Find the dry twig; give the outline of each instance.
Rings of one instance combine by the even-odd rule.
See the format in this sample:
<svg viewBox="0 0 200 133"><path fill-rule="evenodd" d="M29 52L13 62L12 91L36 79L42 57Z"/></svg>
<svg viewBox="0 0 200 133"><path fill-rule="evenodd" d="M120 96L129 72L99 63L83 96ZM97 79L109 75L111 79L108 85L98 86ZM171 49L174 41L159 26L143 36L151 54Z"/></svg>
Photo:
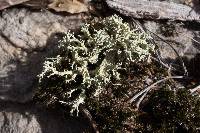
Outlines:
<svg viewBox="0 0 200 133"><path fill-rule="evenodd" d="M188 72L187 69L183 60L175 48L169 43L164 39L155 33L150 31L151 30L145 29L147 30L154 35L164 42L171 47L176 54L179 59L181 62L184 72L184 76L188 76Z"/></svg>
<svg viewBox="0 0 200 133"><path fill-rule="evenodd" d="M190 90L191 95L192 94L200 89L200 85L196 86L195 88L191 89Z"/></svg>
<svg viewBox="0 0 200 133"><path fill-rule="evenodd" d="M146 88L138 93L133 97L129 100L129 103L131 103L136 100L136 99L142 95L142 96L137 103L136 107L139 108L139 106L142 101L147 94L152 88L161 83L167 80L172 79L181 79L185 77L183 76L170 76L172 77L167 77L156 82Z"/></svg>

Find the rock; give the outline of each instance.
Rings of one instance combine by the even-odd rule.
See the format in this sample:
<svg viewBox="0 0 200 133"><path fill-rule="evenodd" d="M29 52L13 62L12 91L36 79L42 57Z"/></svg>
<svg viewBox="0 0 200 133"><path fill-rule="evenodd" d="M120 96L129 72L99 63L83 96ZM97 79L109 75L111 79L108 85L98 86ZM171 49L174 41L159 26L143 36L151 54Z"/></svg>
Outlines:
<svg viewBox="0 0 200 133"><path fill-rule="evenodd" d="M167 21L156 21L158 22L151 21L148 21L144 22L144 27L156 34L152 34L155 42L158 46L160 50L161 59L163 63L169 66L171 65L182 72L183 72L182 62L180 59L180 57L183 59L185 65L188 70L190 76L194 76L194 71L199 71L197 67L193 61L197 58L199 58L195 56L199 56L200 52L199 42L200 42L199 36L200 30L200 23L191 22L181 23L183 22ZM192 71L191 67L192 68L194 69ZM158 38L161 37L162 39ZM175 51L173 49L174 47ZM180 56L179 58L178 55Z"/></svg>
<svg viewBox="0 0 200 133"><path fill-rule="evenodd" d="M59 111L51 110L51 111L37 107L33 104L32 103L20 104L5 102L1 103L0 102L1 107L0 108L0 133L76 133L83 132L87 130L89 131L88 124L87 126L87 122L82 119L72 119L67 117L63 117Z"/></svg>
<svg viewBox="0 0 200 133"><path fill-rule="evenodd" d="M37 76L42 70L43 63L46 57L54 56L57 52L57 45L59 40L63 37L63 33L69 30L78 28L82 23L83 19L81 14L66 16L67 15L55 14L46 10L41 11L35 10L30 10L27 8L16 8L12 8L2 11L0 17L0 133L73 133L82 132L89 128L85 120L68 118L63 116L59 111L46 109L37 106L31 102L35 89L37 86Z"/></svg>
<svg viewBox="0 0 200 133"><path fill-rule="evenodd" d="M161 2L157 1L135 0L122 0L124 1L118 0L106 0L106 2L110 8L111 8L117 11L126 16L128 16L134 18L144 19L157 20L165 19L172 20L191 21L200 21L200 17L198 8L193 8L189 6L172 2L167 2L165 1ZM199 4L200 3L196 4L199 5Z"/></svg>
<svg viewBox="0 0 200 133"><path fill-rule="evenodd" d="M87 16L83 16L83 14L66 16L62 14L55 14L47 10L37 11L39 10L31 10L27 8L21 8L12 8L6 9L0 12L0 133L19 133L24 132L29 133L61 133L82 132L87 126L85 121L78 120L66 119L57 111L50 111L46 109L40 108L30 102L34 93L34 91L37 86L37 76L42 70L42 65L46 57L53 57L57 52L57 46L58 42L62 37L64 32L68 31L70 29L75 29L79 27ZM199 40L199 28L193 28L194 26L198 26L198 23L191 26L192 22L181 25L176 21L174 27L170 21L163 24L163 22L146 21L144 25L146 28L157 34L169 42L174 42L173 45L179 53L181 55L193 58L196 54L200 53L200 49L199 44L192 40L193 39ZM169 46L161 40L157 39L156 42L160 47L162 57L166 59L176 60L177 56ZM175 29L165 34L166 29L161 27L167 27Z"/></svg>
<svg viewBox="0 0 200 133"><path fill-rule="evenodd" d="M167 21L163 23L163 22L158 23L160 22L147 21L144 25L148 30L156 34L163 39L167 41L165 42L154 35L154 40L158 45L162 51L163 58L168 58L173 59L177 58L177 55L167 43L170 43L176 50L180 56L187 56L188 58L194 56L199 53L200 53L200 49L195 47L196 42L192 39L196 38L196 35L198 35L199 31L192 30L183 23L173 22Z"/></svg>
<svg viewBox="0 0 200 133"><path fill-rule="evenodd" d="M8 7L22 3L27 1L29 0L1 0L0 3L0 10L1 10Z"/></svg>
<svg viewBox="0 0 200 133"><path fill-rule="evenodd" d="M47 8L49 3L53 1L54 0L30 0L21 4L24 6L28 6L30 8L38 9L42 9Z"/></svg>
<svg viewBox="0 0 200 133"><path fill-rule="evenodd" d="M46 10L38 11L33 11L26 8L13 8L11 9L7 9L1 12L0 21L0 80L0 99L5 100L9 100L21 102L25 102L31 100L34 89L37 82L37 75L41 72L42 68L42 64L45 58L52 55L55 51L58 43L62 36L62 32L66 32L70 29L74 29L79 27L84 19L81 14L77 15L73 15L67 16L56 14Z"/></svg>

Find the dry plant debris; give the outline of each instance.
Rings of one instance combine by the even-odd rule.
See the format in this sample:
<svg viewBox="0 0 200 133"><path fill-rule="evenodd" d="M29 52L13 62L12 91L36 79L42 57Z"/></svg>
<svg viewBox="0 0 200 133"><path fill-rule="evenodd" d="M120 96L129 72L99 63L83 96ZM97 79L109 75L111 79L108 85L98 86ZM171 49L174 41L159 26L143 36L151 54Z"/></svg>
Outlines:
<svg viewBox="0 0 200 133"><path fill-rule="evenodd" d="M88 10L88 8L87 3L83 0L55 0L50 4L49 3L48 8L52 9L58 12L66 12L74 14L75 13L87 12Z"/></svg>

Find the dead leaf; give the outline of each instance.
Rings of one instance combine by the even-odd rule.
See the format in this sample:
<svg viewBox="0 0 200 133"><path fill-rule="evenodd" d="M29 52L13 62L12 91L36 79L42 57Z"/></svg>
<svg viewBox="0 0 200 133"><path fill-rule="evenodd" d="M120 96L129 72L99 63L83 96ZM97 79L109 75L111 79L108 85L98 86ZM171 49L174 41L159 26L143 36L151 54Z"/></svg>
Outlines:
<svg viewBox="0 0 200 133"><path fill-rule="evenodd" d="M48 8L53 9L58 12L64 12L62 11L74 14L75 13L87 12L88 10L87 4L83 1L85 0L55 0L50 4L49 3Z"/></svg>
<svg viewBox="0 0 200 133"><path fill-rule="evenodd" d="M19 4L30 0L0 0L0 10L7 8L11 6Z"/></svg>

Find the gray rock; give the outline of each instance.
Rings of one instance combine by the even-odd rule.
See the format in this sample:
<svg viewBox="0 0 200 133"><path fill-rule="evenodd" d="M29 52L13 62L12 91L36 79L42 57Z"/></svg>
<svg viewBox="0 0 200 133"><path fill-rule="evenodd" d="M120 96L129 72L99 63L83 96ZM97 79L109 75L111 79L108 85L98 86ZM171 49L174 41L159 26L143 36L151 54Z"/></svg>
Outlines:
<svg viewBox="0 0 200 133"><path fill-rule="evenodd" d="M29 0L0 0L0 10L1 10L8 7L22 3L27 1Z"/></svg>
<svg viewBox="0 0 200 133"><path fill-rule="evenodd" d="M184 23L180 22L166 21L160 21L156 22L152 21L147 21L144 23L144 27L148 29L150 31L156 34L156 35L152 34L155 42L158 45L162 62L167 66L169 67L171 65L182 73L184 69L189 72L189 76L194 76L194 74L196 78L200 78L196 75L198 75L200 76L199 71L199 67L198 63L194 63L194 59L195 60L199 59L200 51L200 23L196 23L188 22ZM185 68L183 66L183 64L185 64Z"/></svg>
<svg viewBox="0 0 200 133"><path fill-rule="evenodd" d="M163 39L160 39L156 36L154 36L154 40L158 45L160 48L162 53L162 57L165 58L175 59L177 58L177 54L174 51L169 45L170 44L174 47L180 56L185 56L189 58L191 57L191 58L195 56L196 54L200 53L200 49L196 47L196 46L198 42L195 42L195 40L198 41L197 37L199 33L200 29L197 28L195 31L193 28L193 30L186 26L185 25L184 23L173 22L167 21L164 24L162 21L162 23L151 21L146 21L144 24L145 27L150 31L162 38ZM166 42L162 41L165 40ZM189 24L192 25L192 24L193 23Z"/></svg>
<svg viewBox="0 0 200 133"><path fill-rule="evenodd" d="M88 124L87 126L87 122L82 119L75 119L77 120L67 117L63 117L59 111L51 110L51 111L36 107L36 106L31 103L24 104L20 104L4 102L5 103L0 103L1 107L0 108L0 133L80 133L84 131L89 131Z"/></svg>
<svg viewBox="0 0 200 133"><path fill-rule="evenodd" d="M29 102L32 98L37 84L37 76L42 70L42 64L46 57L54 56L57 52L57 46L58 42L62 37L64 32L68 31L70 29L77 29L82 23L83 19L81 15L71 15L65 16L60 14L56 14L46 10L39 11L26 8L11 8L0 12L0 133L74 133L81 132L87 128L86 121L66 119L57 111L51 111L36 107L33 103ZM173 45L180 55L193 58L196 54L200 53L200 45L191 39L195 39L198 41L200 28L195 30L188 27L175 22L174 31L169 35L161 28L166 26L161 23L150 21L145 21L144 26L151 31L157 34L169 42L173 42ZM157 39L156 42L160 48L162 57L166 59L176 60L177 56L169 46L161 40ZM167 26L171 25L170 22ZM13 103L7 102L12 101Z"/></svg>
<svg viewBox="0 0 200 133"><path fill-rule="evenodd" d="M79 15L70 15L70 16L55 14L46 10L39 11L35 10L30 10L27 8L10 8L1 12L0 19L0 133L74 133L83 132L88 126L86 121L78 119L66 118L59 111L55 111L40 108L28 101L32 100L32 97L37 84L37 76L42 70L43 63L46 57L54 56L57 52L57 45L59 40L63 37L63 33L71 29L76 29L81 25L83 18Z"/></svg>
<svg viewBox="0 0 200 133"><path fill-rule="evenodd" d="M165 19L172 20L191 21L200 21L200 17L198 8L195 7L193 8L189 6L172 2L168 2L164 1L162 2L156 1L136 0L122 0L124 1L118 0L106 0L107 3L109 7L117 11L126 16L130 16L129 17L142 19L159 20ZM199 5L198 3L196 6Z"/></svg>
<svg viewBox="0 0 200 133"><path fill-rule="evenodd" d="M52 12L45 10L40 11L34 10L30 10L26 8L11 8L13 9L8 9L1 12L0 21L0 99L5 100L9 100L21 102L25 102L31 99L37 80L37 75L41 72L42 68L42 64L45 58L54 54L57 45L62 36L62 32L66 32L70 29L74 29L79 27L83 19L81 14L77 15L70 15L66 16L52 13Z"/></svg>

